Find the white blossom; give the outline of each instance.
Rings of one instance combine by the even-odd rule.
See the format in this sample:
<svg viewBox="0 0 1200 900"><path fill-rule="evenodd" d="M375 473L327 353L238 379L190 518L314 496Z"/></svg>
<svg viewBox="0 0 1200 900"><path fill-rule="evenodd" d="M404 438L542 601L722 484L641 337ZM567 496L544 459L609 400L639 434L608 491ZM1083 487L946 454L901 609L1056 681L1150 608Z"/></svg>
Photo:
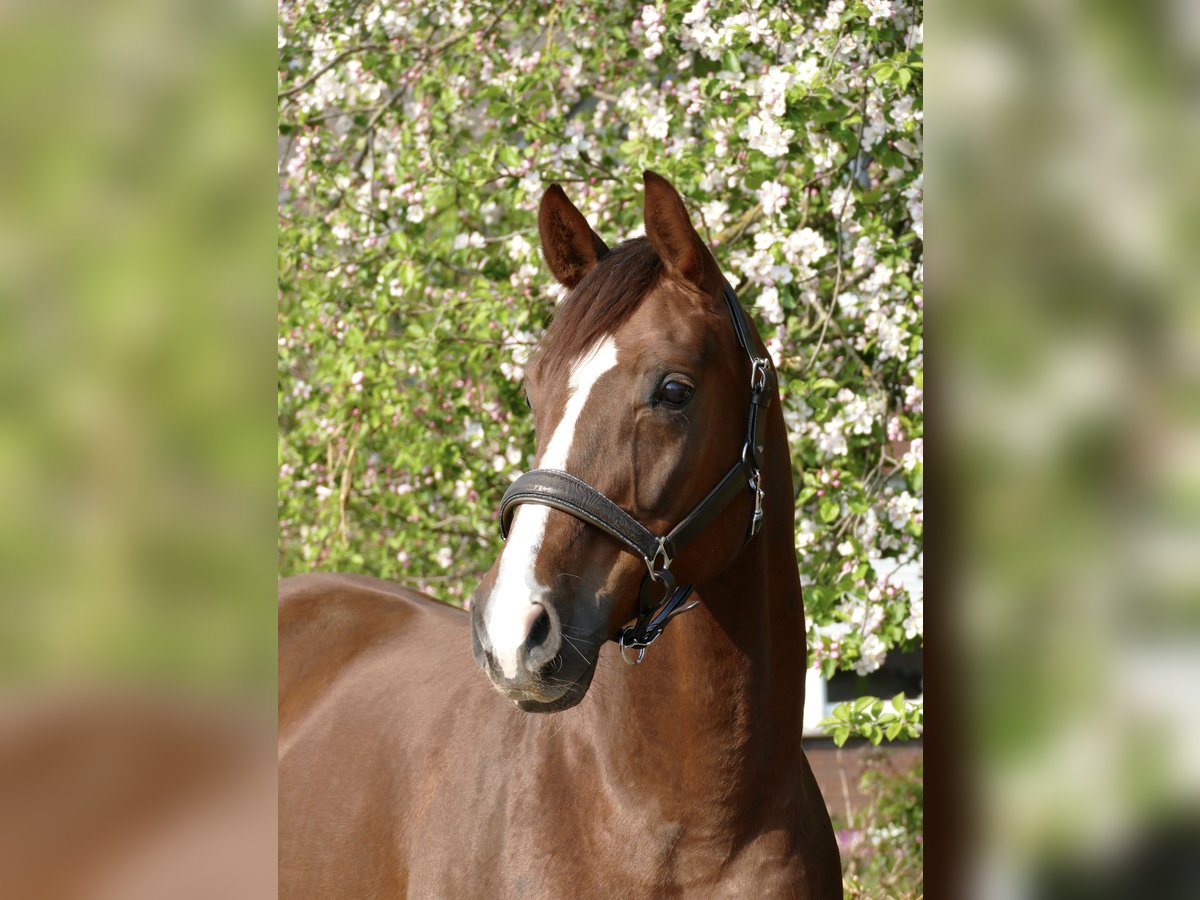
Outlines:
<svg viewBox="0 0 1200 900"><path fill-rule="evenodd" d="M850 186L840 186L833 189L830 193L829 208L836 219L844 221L854 216L855 200Z"/></svg>
<svg viewBox="0 0 1200 900"><path fill-rule="evenodd" d="M870 14L868 21L869 26L874 27L877 22L880 18L891 18L894 14L890 0L863 0L865 6Z"/></svg>
<svg viewBox="0 0 1200 900"><path fill-rule="evenodd" d="M777 325L784 321L785 314L780 303L778 290L774 287L765 287L759 294L756 300L756 305L762 312L767 321Z"/></svg>
<svg viewBox="0 0 1200 900"><path fill-rule="evenodd" d="M883 311L878 310L870 312L864 321L865 332L875 338L880 359L907 359L908 349L910 335L905 317L902 311L895 311L890 315Z"/></svg>
<svg viewBox="0 0 1200 900"><path fill-rule="evenodd" d="M665 106L658 106L645 121L645 131L648 136L661 140L667 137L672 116Z"/></svg>
<svg viewBox="0 0 1200 900"><path fill-rule="evenodd" d="M923 390L915 384L909 385L905 388L905 405L909 407L914 413L923 413Z"/></svg>
<svg viewBox="0 0 1200 900"><path fill-rule="evenodd" d="M524 366L532 352L535 336L530 332L519 330L509 336L505 343L509 349L510 355L508 360L501 360L499 364L502 373L511 380L520 381L524 374Z"/></svg>
<svg viewBox="0 0 1200 900"><path fill-rule="evenodd" d="M519 234L515 234L507 241L506 248L509 256L514 262L518 262L529 259L532 250L532 246L529 241Z"/></svg>
<svg viewBox="0 0 1200 900"><path fill-rule="evenodd" d="M789 144L795 134L793 129L785 128L774 118L768 115L755 114L750 116L741 134L746 140L751 149L755 149L770 157L779 157L787 153Z"/></svg>
<svg viewBox="0 0 1200 900"><path fill-rule="evenodd" d="M647 44L643 52L646 59L653 60L663 52L662 38L666 30L660 11L652 5L644 5L640 15L641 25Z"/></svg>
<svg viewBox="0 0 1200 900"><path fill-rule="evenodd" d="M454 244L454 249L459 250L467 248L473 248L477 249L485 246L485 240L483 235L476 231L468 233L460 233L455 237Z"/></svg>
<svg viewBox="0 0 1200 900"><path fill-rule="evenodd" d="M814 524L811 519L803 518L800 522L796 534L796 548L801 551L813 544L816 539L816 533Z"/></svg>
<svg viewBox="0 0 1200 900"><path fill-rule="evenodd" d="M764 213L769 216L774 216L782 211L790 192L787 186L779 182L768 180L762 184L758 191L758 197Z"/></svg>
<svg viewBox="0 0 1200 900"><path fill-rule="evenodd" d="M908 201L907 207L911 218L913 230L917 233L918 237L923 238L923 175L919 175L912 184L903 192Z"/></svg>
<svg viewBox="0 0 1200 900"><path fill-rule="evenodd" d="M923 634L923 596L919 593L914 596L910 593L909 612L903 622L903 626L906 639L911 641Z"/></svg>
<svg viewBox="0 0 1200 900"><path fill-rule="evenodd" d="M916 438L911 443L909 449L904 455L901 461L902 466L906 472L911 472L919 465L923 465L923 438Z"/></svg>
<svg viewBox="0 0 1200 900"><path fill-rule="evenodd" d="M484 434L484 430L482 424L473 420L469 419L464 422L463 438L473 447L478 447L482 445Z"/></svg>
<svg viewBox="0 0 1200 900"><path fill-rule="evenodd" d="M843 413L852 433L862 435L870 434L878 418L882 413L885 405L882 398L865 398L855 395L851 392L844 390L838 394L838 400L844 403ZM843 398L844 393L850 396Z"/></svg>
<svg viewBox="0 0 1200 900"><path fill-rule="evenodd" d="M701 207L701 212L702 220L706 223L709 228L718 228L724 221L729 208L727 203L719 199L710 201Z"/></svg>
<svg viewBox="0 0 1200 900"><path fill-rule="evenodd" d="M542 180L540 174L535 170L529 172L521 178L519 183L522 189L529 195L540 195L542 188Z"/></svg>
<svg viewBox="0 0 1200 900"><path fill-rule="evenodd" d="M828 458L842 456L848 451L848 445L844 433L845 423L841 415L834 415L819 429L816 435L817 448Z"/></svg>
<svg viewBox="0 0 1200 900"><path fill-rule="evenodd" d="M859 651L859 658L854 665L855 672L861 676L866 675L879 669L884 663L887 653L887 647L877 635L872 633L867 635L864 639Z"/></svg>
<svg viewBox="0 0 1200 900"><path fill-rule="evenodd" d="M818 20L817 27L819 31L836 31L840 25L840 17L845 9L845 0L833 0L827 5L824 17Z"/></svg>
<svg viewBox="0 0 1200 900"><path fill-rule="evenodd" d="M787 71L782 67L777 66L769 68L757 81L756 89L759 95L763 113L770 116L779 117L784 115L786 111L786 96L788 87L792 84L795 78L795 74Z"/></svg>
<svg viewBox="0 0 1200 900"><path fill-rule="evenodd" d="M782 247L784 257L793 265L807 267L829 254L829 245L821 235L810 227L804 227L790 234L784 241Z"/></svg>
<svg viewBox="0 0 1200 900"><path fill-rule="evenodd" d="M898 530L902 530L906 528L915 514L922 510L924 501L912 495L907 491L903 492L890 498L887 505L887 509L889 520L893 527Z"/></svg>

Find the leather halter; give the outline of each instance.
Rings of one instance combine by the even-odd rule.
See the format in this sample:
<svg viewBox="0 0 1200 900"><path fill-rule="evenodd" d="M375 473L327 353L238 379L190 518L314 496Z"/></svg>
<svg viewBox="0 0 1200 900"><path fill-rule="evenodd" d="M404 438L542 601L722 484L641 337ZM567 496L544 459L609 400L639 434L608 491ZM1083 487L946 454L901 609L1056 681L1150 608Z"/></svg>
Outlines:
<svg viewBox="0 0 1200 900"><path fill-rule="evenodd" d="M723 289L738 344L750 361L750 399L746 437L741 456L711 490L669 533L658 537L593 486L568 473L551 468L528 471L512 483L501 500L499 518L502 537L506 538L517 506L530 503L561 510L609 534L644 560L648 572L639 590L639 610L635 623L622 628L616 640L627 664L641 663L647 647L656 640L673 617L692 608L699 601L683 606L694 590L694 584L677 586L669 566L683 548L700 534L743 488L752 491L756 502L745 540L749 541L761 529L763 496L760 473L763 459L766 412L776 387L776 377L769 357L755 356L751 324L735 292L727 283ZM662 585L661 597L656 602L654 584ZM635 660L625 655L626 649L638 650Z"/></svg>

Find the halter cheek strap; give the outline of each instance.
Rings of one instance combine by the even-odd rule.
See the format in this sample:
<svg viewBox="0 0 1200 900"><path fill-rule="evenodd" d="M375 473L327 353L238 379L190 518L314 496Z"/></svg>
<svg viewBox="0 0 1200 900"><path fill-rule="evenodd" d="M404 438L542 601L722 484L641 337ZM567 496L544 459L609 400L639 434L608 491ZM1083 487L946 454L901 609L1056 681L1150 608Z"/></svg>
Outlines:
<svg viewBox="0 0 1200 900"><path fill-rule="evenodd" d="M517 506L532 503L563 511L605 532L643 559L648 570L639 590L639 610L635 623L624 627L616 638L626 662L637 664L643 660L646 648L659 636L673 617L692 608L698 600L684 606L694 589L692 584L677 586L669 567L680 551L698 536L741 491L749 487L756 501L745 539L749 541L760 530L763 518L761 481L766 415L777 381L769 358L756 356L753 349L752 327L734 291L726 283L724 293L737 342L750 361L750 398L746 437L740 457L713 488L667 535L657 536L597 489L569 473L553 469L535 469L517 478L503 496L499 511L501 535L506 538ZM638 650L635 659L625 655L628 649Z"/></svg>

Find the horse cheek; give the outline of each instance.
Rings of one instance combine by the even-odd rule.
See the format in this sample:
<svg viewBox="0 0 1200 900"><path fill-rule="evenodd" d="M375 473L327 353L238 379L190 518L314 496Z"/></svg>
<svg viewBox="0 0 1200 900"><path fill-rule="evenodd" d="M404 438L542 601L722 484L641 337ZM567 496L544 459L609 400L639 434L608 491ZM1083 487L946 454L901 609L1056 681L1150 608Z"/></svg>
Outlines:
<svg viewBox="0 0 1200 900"><path fill-rule="evenodd" d="M635 502L641 514L665 516L683 463L683 435L675 423L664 422L658 415L639 418L635 425L633 437L633 467Z"/></svg>

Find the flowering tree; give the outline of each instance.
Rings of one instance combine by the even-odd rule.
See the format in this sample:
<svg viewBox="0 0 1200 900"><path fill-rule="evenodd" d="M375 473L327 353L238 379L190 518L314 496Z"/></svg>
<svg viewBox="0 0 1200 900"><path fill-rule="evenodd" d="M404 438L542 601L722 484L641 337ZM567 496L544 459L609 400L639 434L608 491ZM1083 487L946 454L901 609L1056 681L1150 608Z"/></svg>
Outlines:
<svg viewBox="0 0 1200 900"><path fill-rule="evenodd" d="M828 677L837 669L873 672L891 647L919 645L923 631L922 598L894 583L895 571L920 560L922 529L922 28L919 9L897 0L832 0L823 8L771 2L554 3L285 0L280 11L279 503L281 569L346 568L397 580L461 604L500 548L493 512L508 482L530 464L533 440L521 388L522 368L562 296L535 247L537 205L544 187L558 181L609 244L641 233L640 171L652 167L674 181L728 277L752 308L778 368L797 481L796 545L809 619L809 661ZM921 706L900 698L842 706L828 723L839 742L856 733L877 740L920 732Z"/></svg>

